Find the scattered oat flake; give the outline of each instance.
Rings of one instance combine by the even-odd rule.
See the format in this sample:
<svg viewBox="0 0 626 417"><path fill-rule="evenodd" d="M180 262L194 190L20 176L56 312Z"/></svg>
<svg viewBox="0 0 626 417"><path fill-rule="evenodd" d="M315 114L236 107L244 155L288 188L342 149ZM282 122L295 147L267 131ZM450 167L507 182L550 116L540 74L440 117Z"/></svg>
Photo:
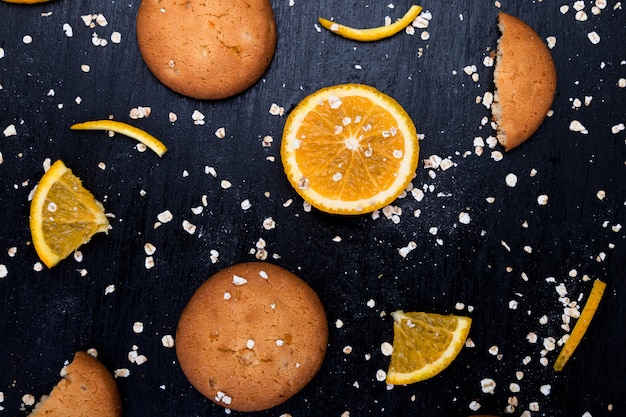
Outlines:
<svg viewBox="0 0 626 417"><path fill-rule="evenodd" d="M484 378L481 382L481 388L484 393L493 394L495 390L496 384L494 380L490 378Z"/></svg>
<svg viewBox="0 0 626 417"><path fill-rule="evenodd" d="M380 382L385 381L386 377L386 373L384 370L380 369L376 371L376 379Z"/></svg>
<svg viewBox="0 0 626 417"><path fill-rule="evenodd" d="M111 284L112 285L108 285L105 289L105 295L107 295L113 293L115 290L115 285Z"/></svg>
<svg viewBox="0 0 626 417"><path fill-rule="evenodd" d="M548 196L544 194L538 196L537 201L539 205L547 205L548 201Z"/></svg>
<svg viewBox="0 0 626 417"><path fill-rule="evenodd" d="M125 378L129 376L130 375L130 371L126 368L121 368L119 369L115 369L113 373L115 378Z"/></svg>
<svg viewBox="0 0 626 417"><path fill-rule="evenodd" d="M512 173L510 173L506 176L505 181L508 187L515 187L517 184L517 180L518 180L516 175Z"/></svg>
<svg viewBox="0 0 626 417"><path fill-rule="evenodd" d="M588 33L588 38L592 44L597 44L601 41L600 37L597 32L593 31Z"/></svg>
<svg viewBox="0 0 626 417"><path fill-rule="evenodd" d="M469 224L471 220L471 218L469 214L465 212L461 212L459 215L459 222L462 224Z"/></svg>
<svg viewBox="0 0 626 417"><path fill-rule="evenodd" d="M67 23L64 23L62 27L64 34L68 37L73 37L73 30L71 26Z"/></svg>
<svg viewBox="0 0 626 417"><path fill-rule="evenodd" d="M272 103L270 107L269 112L271 115L280 116L284 115L284 108L280 106L275 103Z"/></svg>
<svg viewBox="0 0 626 417"><path fill-rule="evenodd" d="M200 111L196 110L194 110L194 112L192 114L192 121L193 119L195 125L204 125L205 123L204 118L205 120L205 116Z"/></svg>
<svg viewBox="0 0 626 417"><path fill-rule="evenodd" d="M218 138L223 138L226 136L226 132L224 127L219 127L215 132L215 136Z"/></svg>
<svg viewBox="0 0 626 417"><path fill-rule="evenodd" d="M168 334L162 337L161 340L162 345L167 348L172 348L174 345L175 344L173 336Z"/></svg>
<svg viewBox="0 0 626 417"><path fill-rule="evenodd" d="M143 323L138 321L133 324L133 332L136 333L142 333L144 329L144 327Z"/></svg>
<svg viewBox="0 0 626 417"><path fill-rule="evenodd" d="M25 405L30 406L34 405L35 403L35 397L31 394L26 394L22 396L22 401Z"/></svg>
<svg viewBox="0 0 626 417"><path fill-rule="evenodd" d="M474 411L478 411L481 407L481 404L476 401L471 401L469 405L470 410Z"/></svg>
<svg viewBox="0 0 626 417"><path fill-rule="evenodd" d="M184 230L190 234L194 234L196 230L196 226L188 221L186 220L185 219L182 223L182 226Z"/></svg>
<svg viewBox="0 0 626 417"><path fill-rule="evenodd" d="M233 275L233 281L232 281L234 285L239 286L246 284L248 282L247 279L237 275Z"/></svg>
<svg viewBox="0 0 626 417"><path fill-rule="evenodd" d="M626 127L624 123L620 123L613 126L612 126L611 130L613 134L616 134L626 129Z"/></svg>
<svg viewBox="0 0 626 417"><path fill-rule="evenodd" d="M17 135L17 131L15 126L14 124L10 124L4 129L3 133L5 137L8 137Z"/></svg>
<svg viewBox="0 0 626 417"><path fill-rule="evenodd" d="M417 247L417 246L416 242L412 241L410 241L407 246L398 249L399 254L404 258L412 251Z"/></svg>
<svg viewBox="0 0 626 417"><path fill-rule="evenodd" d="M157 215L157 219L162 223L166 223L172 220L173 219L173 215L172 214L169 210L166 210L161 213Z"/></svg>

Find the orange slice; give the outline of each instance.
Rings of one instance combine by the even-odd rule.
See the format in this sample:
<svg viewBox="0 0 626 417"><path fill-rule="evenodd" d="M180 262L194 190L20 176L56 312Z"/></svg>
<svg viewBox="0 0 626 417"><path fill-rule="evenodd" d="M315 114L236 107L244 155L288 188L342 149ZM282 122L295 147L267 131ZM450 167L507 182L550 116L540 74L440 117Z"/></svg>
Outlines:
<svg viewBox="0 0 626 417"><path fill-rule="evenodd" d="M99 120L89 121L72 125L69 129L76 130L104 130L122 134L137 140L151 149L160 157L167 151L167 147L159 140L155 137L143 130L123 122L105 119L103 120Z"/></svg>
<svg viewBox="0 0 626 417"><path fill-rule="evenodd" d="M553 366L555 371L561 371L576 349L585 334L603 296L607 284L599 280L595 280L593 284L591 292L587 301L569 337L563 346Z"/></svg>
<svg viewBox="0 0 626 417"><path fill-rule="evenodd" d="M365 42L375 41L390 37L399 32L412 23L422 10L422 6L412 5L402 18L389 25L377 27L361 29L348 26L337 23L321 17L318 20L322 27L336 34L348 39Z"/></svg>
<svg viewBox="0 0 626 417"><path fill-rule="evenodd" d="M62 161L58 159L42 177L35 190L30 209L30 228L34 247L41 260L50 268L68 256L83 244L88 242L95 233L108 231L109 222L105 215L103 206L90 192L83 187L81 181Z"/></svg>
<svg viewBox="0 0 626 417"><path fill-rule="evenodd" d="M285 172L294 189L309 203L322 211L339 214L360 214L374 211L392 202L403 192L414 176L418 162L419 146L415 127L410 117L397 101L372 87L360 84L342 84L321 89L305 98L292 110L285 124L281 146L281 156Z"/></svg>
<svg viewBox="0 0 626 417"><path fill-rule="evenodd" d="M387 384L402 385L422 381L438 374L450 365L462 349L469 333L472 318L460 316L435 314L433 313L396 311L391 314L394 319L394 326L393 349L386 379Z"/></svg>

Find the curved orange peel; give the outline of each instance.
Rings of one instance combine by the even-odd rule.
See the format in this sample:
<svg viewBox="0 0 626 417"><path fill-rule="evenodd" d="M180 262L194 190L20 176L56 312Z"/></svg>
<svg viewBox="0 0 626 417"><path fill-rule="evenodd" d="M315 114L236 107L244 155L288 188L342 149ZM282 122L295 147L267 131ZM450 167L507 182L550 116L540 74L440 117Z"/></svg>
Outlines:
<svg viewBox="0 0 626 417"><path fill-rule="evenodd" d="M160 157L167 151L167 148L160 140L143 130L123 122L107 119L102 120L96 120L73 124L69 129L76 130L104 130L122 134L137 140L151 149Z"/></svg>
<svg viewBox="0 0 626 417"><path fill-rule="evenodd" d="M591 321L597 309L605 290L606 285L603 281L595 280L590 295L573 329L558 356L553 366L555 371L561 371L574 352L581 341L588 328Z"/></svg>
<svg viewBox="0 0 626 417"><path fill-rule="evenodd" d="M336 34L348 39L365 42L375 41L390 37L399 32L412 23L415 18L421 13L423 7L416 5L412 5L402 18L389 25L377 27L361 29L351 27L337 23L321 17L318 20L322 27Z"/></svg>

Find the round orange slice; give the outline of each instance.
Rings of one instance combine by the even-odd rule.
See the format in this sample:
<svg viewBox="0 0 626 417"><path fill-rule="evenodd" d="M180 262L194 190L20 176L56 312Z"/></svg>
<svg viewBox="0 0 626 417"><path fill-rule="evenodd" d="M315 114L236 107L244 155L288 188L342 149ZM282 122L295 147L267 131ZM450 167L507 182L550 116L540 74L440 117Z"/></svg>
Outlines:
<svg viewBox="0 0 626 417"><path fill-rule="evenodd" d="M371 212L389 204L401 194L413 178L418 163L419 145L415 127L409 115L396 100L372 87L360 84L342 84L321 89L302 100L291 112L285 124L281 146L281 157L285 172L291 184L304 200L320 210L336 214L359 214Z"/></svg>
<svg viewBox="0 0 626 417"><path fill-rule="evenodd" d="M472 321L469 317L450 315L442 315L433 313L396 311L391 314L394 320L393 349L386 379L388 384L403 385L422 381L438 374L450 365L462 349L469 333Z"/></svg>
<svg viewBox="0 0 626 417"><path fill-rule="evenodd" d="M160 158L167 151L167 147L157 138L143 130L123 122L105 119L103 120L96 120L73 124L69 129L76 130L104 130L112 132L119 133L134 139L142 143L155 152Z"/></svg>
<svg viewBox="0 0 626 417"><path fill-rule="evenodd" d="M399 32L412 23L422 10L422 6L412 5L402 18L389 25L377 27L360 29L340 24L321 17L318 20L321 26L330 31L338 35L348 39L365 42L377 41L394 35Z"/></svg>
<svg viewBox="0 0 626 417"><path fill-rule="evenodd" d="M30 209L30 227L33 244L38 255L49 269L68 256L83 244L88 242L95 233L108 231L109 223L101 203L95 199L91 193L83 187L82 183L62 161L58 159L42 177L35 190Z"/></svg>

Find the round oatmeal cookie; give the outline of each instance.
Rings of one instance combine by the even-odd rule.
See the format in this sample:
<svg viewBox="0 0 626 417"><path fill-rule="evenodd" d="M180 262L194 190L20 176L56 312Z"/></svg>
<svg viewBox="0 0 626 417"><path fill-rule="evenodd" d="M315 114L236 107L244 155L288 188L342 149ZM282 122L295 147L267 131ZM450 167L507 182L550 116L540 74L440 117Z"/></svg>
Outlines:
<svg viewBox="0 0 626 417"><path fill-rule="evenodd" d="M498 41L496 63L494 71L495 93L492 107L492 116L497 125L497 139L506 151L515 148L532 136L542 123L549 111L555 97L557 78L554 62L547 46L534 30L521 20L513 16L500 12L498 24L501 34Z"/></svg>
<svg viewBox="0 0 626 417"><path fill-rule="evenodd" d="M284 402L308 384L320 368L327 348L328 326L324 308L314 290L294 274L280 267L264 262L252 262L231 266L213 275L197 289L181 315L176 334L176 350L181 368L193 386L205 396L217 404L229 409L248 412L268 409Z"/></svg>
<svg viewBox="0 0 626 417"><path fill-rule="evenodd" d="M136 32L140 52L149 69L162 83L180 94L199 99L221 99L240 93L258 81L270 65L276 47L277 35L273 12L269 0L230 1L224 0L142 0L136 19Z"/></svg>
<svg viewBox="0 0 626 417"><path fill-rule="evenodd" d="M78 351L71 363L65 367L62 372L63 377L52 390L49 396L43 396L29 417L45 416L50 417L120 417L122 413L121 400L117 387L112 375L102 363L94 357L83 351Z"/></svg>

